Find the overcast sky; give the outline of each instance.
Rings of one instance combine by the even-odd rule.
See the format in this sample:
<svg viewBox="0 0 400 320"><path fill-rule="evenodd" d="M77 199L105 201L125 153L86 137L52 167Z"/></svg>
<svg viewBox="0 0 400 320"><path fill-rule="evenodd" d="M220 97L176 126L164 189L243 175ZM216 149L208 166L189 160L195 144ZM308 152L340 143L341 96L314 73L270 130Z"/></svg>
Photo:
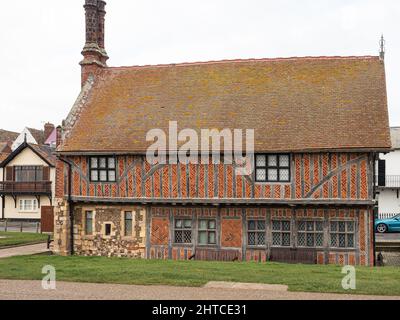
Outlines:
<svg viewBox="0 0 400 320"><path fill-rule="evenodd" d="M257 58L334 55L379 55L379 36L384 33L387 43L386 67L391 125L400 126L400 36L400 0L200 0L108 0L106 23L106 48L110 57L109 66L137 65L244 58ZM80 53L84 44L84 0L19 0L3 2L0 11L0 128L17 131L21 131L25 126L41 128L46 120L58 124L65 118L79 93L80 87Z"/></svg>

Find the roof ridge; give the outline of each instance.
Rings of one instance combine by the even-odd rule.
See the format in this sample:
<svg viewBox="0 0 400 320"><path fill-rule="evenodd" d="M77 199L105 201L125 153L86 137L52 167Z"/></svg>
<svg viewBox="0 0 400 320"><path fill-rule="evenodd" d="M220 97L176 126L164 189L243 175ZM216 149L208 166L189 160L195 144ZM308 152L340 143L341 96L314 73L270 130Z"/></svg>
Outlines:
<svg viewBox="0 0 400 320"><path fill-rule="evenodd" d="M379 59L379 56L365 55L363 56L318 56L288 57L266 58L259 58L237 59L209 60L210 61L185 62L177 63L155 64L140 65L126 66L120 66L108 67L105 69L132 69L137 68L160 67L183 66L203 65L214 64L233 63L256 62L274 62L285 61L308 60L358 60L375 59Z"/></svg>

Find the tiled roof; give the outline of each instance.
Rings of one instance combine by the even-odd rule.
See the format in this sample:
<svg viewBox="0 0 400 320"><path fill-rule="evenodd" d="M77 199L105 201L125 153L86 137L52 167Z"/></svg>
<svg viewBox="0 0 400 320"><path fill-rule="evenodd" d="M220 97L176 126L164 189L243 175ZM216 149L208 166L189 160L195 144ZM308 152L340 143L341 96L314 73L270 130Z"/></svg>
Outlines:
<svg viewBox="0 0 400 320"><path fill-rule="evenodd" d="M50 164L54 166L55 166L56 161L56 157L54 154L54 149L50 148L50 147L45 145L41 145L29 144L29 146L37 152L43 158Z"/></svg>
<svg viewBox="0 0 400 320"><path fill-rule="evenodd" d="M392 148L396 149L400 149L400 127L393 127L389 130L391 131L392 147Z"/></svg>
<svg viewBox="0 0 400 320"><path fill-rule="evenodd" d="M35 139L36 141L39 145L43 145L45 142L44 132L45 131L32 128L28 128L29 131Z"/></svg>
<svg viewBox="0 0 400 320"><path fill-rule="evenodd" d="M63 152L145 152L150 143L146 141L146 132L157 127L168 133L168 121L177 121L179 129L192 128L198 132L202 129L255 129L255 147L257 152L289 152L323 150L386 149L391 147L389 129L384 64L376 57L334 57L243 60L151 66L106 68L94 80L92 87L86 87L87 93L82 94L68 121L66 138L59 150Z"/></svg>
<svg viewBox="0 0 400 320"><path fill-rule="evenodd" d="M18 133L5 130L0 129L0 142L12 142L17 138L19 134Z"/></svg>

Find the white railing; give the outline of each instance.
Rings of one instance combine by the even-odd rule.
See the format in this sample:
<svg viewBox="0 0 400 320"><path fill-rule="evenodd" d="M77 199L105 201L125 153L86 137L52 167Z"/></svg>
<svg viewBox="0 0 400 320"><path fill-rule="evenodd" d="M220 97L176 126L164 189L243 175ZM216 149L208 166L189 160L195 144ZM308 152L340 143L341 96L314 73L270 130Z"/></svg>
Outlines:
<svg viewBox="0 0 400 320"><path fill-rule="evenodd" d="M400 213L379 213L378 217L380 218L378 219L389 219L399 214Z"/></svg>

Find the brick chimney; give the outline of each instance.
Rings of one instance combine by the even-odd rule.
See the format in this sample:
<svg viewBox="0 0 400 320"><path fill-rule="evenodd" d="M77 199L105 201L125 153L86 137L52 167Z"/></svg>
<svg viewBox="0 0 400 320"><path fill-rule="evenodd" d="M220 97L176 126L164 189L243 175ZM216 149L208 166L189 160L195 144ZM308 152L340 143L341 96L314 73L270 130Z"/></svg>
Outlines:
<svg viewBox="0 0 400 320"><path fill-rule="evenodd" d="M46 141L54 130L55 128L55 126L54 125L50 123L46 123L44 126L44 141Z"/></svg>
<svg viewBox="0 0 400 320"><path fill-rule="evenodd" d="M101 0L85 0L85 6L84 4L86 19L86 42L82 54L85 58L80 63L82 70L82 75L81 84L84 85L90 75L95 75L103 68L107 67L106 61L108 60L108 56L106 52L104 43L105 33L105 18L106 12L105 10L106 2Z"/></svg>

